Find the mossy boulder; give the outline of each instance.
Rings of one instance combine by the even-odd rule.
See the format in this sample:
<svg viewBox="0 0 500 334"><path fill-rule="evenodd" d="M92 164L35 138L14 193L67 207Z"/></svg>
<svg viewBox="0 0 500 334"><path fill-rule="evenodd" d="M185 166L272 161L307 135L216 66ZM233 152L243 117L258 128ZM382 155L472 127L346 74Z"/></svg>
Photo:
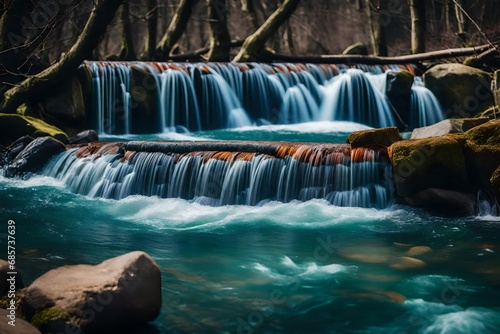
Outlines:
<svg viewBox="0 0 500 334"><path fill-rule="evenodd" d="M450 119L444 120L440 122L430 126L419 128L414 129L411 136L411 139L420 139L441 136L454 133L462 133L467 131L475 127L485 123L489 121L489 118L483 117L481 118L464 118Z"/></svg>
<svg viewBox="0 0 500 334"><path fill-rule="evenodd" d="M404 124L398 124L398 127L402 130L406 130L404 125L408 124L411 105L411 91L414 80L413 74L408 71L387 71L386 88L386 94L393 107L401 118ZM397 116L395 119L399 119Z"/></svg>
<svg viewBox="0 0 500 334"><path fill-rule="evenodd" d="M493 120L474 128L465 133L466 143L465 141L464 150L469 174L476 187L490 192L494 190L491 184L491 179L500 164L500 120Z"/></svg>
<svg viewBox="0 0 500 334"><path fill-rule="evenodd" d="M414 140L399 141L395 143L388 149L389 157L394 169L394 177L398 194L403 197L411 196L426 189L431 188L446 189L460 191L468 191L470 186L462 144L463 140L459 137L455 137L449 136Z"/></svg>
<svg viewBox="0 0 500 334"><path fill-rule="evenodd" d="M468 66L461 64L441 64L433 67L427 71L424 75L425 86L434 93L444 110L446 117L472 117L494 105L493 95L491 89L491 76L487 72Z"/></svg>
<svg viewBox="0 0 500 334"><path fill-rule="evenodd" d="M0 113L0 145L8 146L19 138L24 136L39 137L49 136L67 144L68 140L67 135L62 130L34 117L15 114L6 114Z"/></svg>
<svg viewBox="0 0 500 334"><path fill-rule="evenodd" d="M38 318L43 322L54 317L62 321L70 320L71 324L78 325L78 329L86 333L121 333L127 327L146 323L153 320L158 316L161 306L161 275L159 267L151 257L144 252L136 251L107 260L97 265L78 265L66 266L51 270L37 279L27 288L22 301L22 308L26 319L34 321Z"/></svg>
<svg viewBox="0 0 500 334"><path fill-rule="evenodd" d="M387 127L389 128L373 129L369 130L357 131L352 133L348 136L347 141L351 146L353 148L360 148L360 147L385 150L394 143L403 140L397 128L395 127Z"/></svg>
<svg viewBox="0 0 500 334"><path fill-rule="evenodd" d="M347 55L368 55L368 49L366 45L362 43L359 42L349 46L342 52L342 54Z"/></svg>

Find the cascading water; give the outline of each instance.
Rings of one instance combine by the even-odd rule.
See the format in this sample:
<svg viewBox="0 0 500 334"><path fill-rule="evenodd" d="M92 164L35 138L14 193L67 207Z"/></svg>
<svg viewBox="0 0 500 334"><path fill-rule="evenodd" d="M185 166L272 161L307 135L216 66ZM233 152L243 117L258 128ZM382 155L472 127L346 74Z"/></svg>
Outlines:
<svg viewBox="0 0 500 334"><path fill-rule="evenodd" d="M74 192L95 197L121 199L131 195L156 196L166 198L182 198L213 206L237 204L254 205L272 200L287 202L295 200L305 201L316 198L325 199L336 206L348 206L386 208L392 197L388 160L375 151L368 149L350 149L349 145L246 143L241 147L242 151L214 151L211 143L195 145L207 145L207 150L201 151L191 143L150 143L132 142L125 144L107 144L99 148L88 147L71 149L54 159L45 170L46 174L61 180Z"/></svg>
<svg viewBox="0 0 500 334"><path fill-rule="evenodd" d="M233 128L257 124L294 124L312 121L350 121L374 127L396 126L392 107L385 94L385 70L398 71L403 69L414 70L411 66L404 67L358 66L354 68L338 65L286 64L165 63L140 63L88 62L81 66L93 75L92 110L97 116L94 123L99 132L109 134L138 133L154 133L184 129L194 131ZM434 96L417 79L413 87L409 125L411 128L430 125L442 119L442 111ZM151 78L148 83L144 77Z"/></svg>

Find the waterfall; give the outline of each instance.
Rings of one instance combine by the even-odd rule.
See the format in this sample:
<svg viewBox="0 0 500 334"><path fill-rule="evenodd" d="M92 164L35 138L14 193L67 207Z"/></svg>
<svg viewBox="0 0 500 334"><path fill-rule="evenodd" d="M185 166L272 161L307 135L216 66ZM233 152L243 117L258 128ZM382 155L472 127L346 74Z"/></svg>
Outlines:
<svg viewBox="0 0 500 334"><path fill-rule="evenodd" d="M132 195L156 196L164 198L181 198L213 206L238 204L255 205L269 201L289 202L295 200L325 199L335 205L344 206L386 208L392 199L389 163L387 157L369 149L351 149L349 145L233 142L169 143L132 142L125 144L110 143L71 149L54 158L43 173L61 180L75 193L96 197L119 199ZM227 151L215 151L224 147Z"/></svg>
<svg viewBox="0 0 500 334"><path fill-rule="evenodd" d="M340 65L286 64L269 64L249 63L243 64L221 63L85 62L82 67L92 78L91 109L93 124L100 133L109 134L148 133L183 130L198 131L231 128L253 125L272 124L294 124L313 121L350 121L374 127L394 126L396 122L385 92L386 71L413 70L412 66L375 66L359 65L352 67ZM408 122L411 128L434 124L443 118L442 111L433 94L422 85L420 79L416 78L411 97L411 118Z"/></svg>
<svg viewBox="0 0 500 334"><path fill-rule="evenodd" d="M432 92L424 86L420 78L415 78L415 81L412 87L411 96L411 108L409 116L408 125L411 129L415 128L427 126L437 123L445 119L444 113L438 101Z"/></svg>

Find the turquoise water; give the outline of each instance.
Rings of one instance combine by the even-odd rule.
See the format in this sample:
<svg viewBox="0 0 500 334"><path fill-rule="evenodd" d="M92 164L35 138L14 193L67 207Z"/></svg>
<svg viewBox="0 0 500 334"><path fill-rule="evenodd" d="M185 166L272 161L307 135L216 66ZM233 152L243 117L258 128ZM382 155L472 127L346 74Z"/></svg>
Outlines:
<svg viewBox="0 0 500 334"><path fill-rule="evenodd" d="M94 199L70 193L62 184L51 178L38 176L26 181L0 178L1 221L6 230L0 232L1 245L5 247L7 219L16 220L17 263L27 284L50 269L67 264L94 263L135 250L142 250L150 254L162 269L162 311L149 333L500 333L500 225L496 217L444 218L397 204L384 210L335 207L322 200L286 203L272 202L259 206L233 206L211 207L179 199L133 196L120 200ZM287 140L305 141L310 134L296 131L287 137L278 131ZM256 133L243 130L237 134L248 132L250 140Z"/></svg>

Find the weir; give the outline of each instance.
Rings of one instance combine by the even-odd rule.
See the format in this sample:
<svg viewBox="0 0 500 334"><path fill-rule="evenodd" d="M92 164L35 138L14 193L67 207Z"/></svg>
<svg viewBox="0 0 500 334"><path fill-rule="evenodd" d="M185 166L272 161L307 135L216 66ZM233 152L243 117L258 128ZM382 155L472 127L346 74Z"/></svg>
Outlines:
<svg viewBox="0 0 500 334"><path fill-rule="evenodd" d="M62 180L73 192L94 197L121 199L131 195L157 196L164 198L180 198L214 206L239 204L244 205L257 205L270 201L290 202L294 200L305 201L312 199L324 199L337 206L386 208L393 198L391 171L386 155L374 150L362 148L353 149L348 145L300 143L246 142L212 142L154 142L100 143L70 149L53 159L45 169L44 174Z"/></svg>
<svg viewBox="0 0 500 334"><path fill-rule="evenodd" d="M121 62L85 62L79 69L91 83L83 85L90 88L92 126L102 134L159 133L169 131L195 131L232 128L251 125L274 124L293 124L312 121L350 121L374 127L395 126L398 116L386 95L386 72L406 70L415 73L412 65L376 66L358 65L350 67L345 65L282 64L187 63ZM410 117L402 120L410 129L433 124L443 119L441 107L432 93L416 78L411 93L410 110L403 113Z"/></svg>

